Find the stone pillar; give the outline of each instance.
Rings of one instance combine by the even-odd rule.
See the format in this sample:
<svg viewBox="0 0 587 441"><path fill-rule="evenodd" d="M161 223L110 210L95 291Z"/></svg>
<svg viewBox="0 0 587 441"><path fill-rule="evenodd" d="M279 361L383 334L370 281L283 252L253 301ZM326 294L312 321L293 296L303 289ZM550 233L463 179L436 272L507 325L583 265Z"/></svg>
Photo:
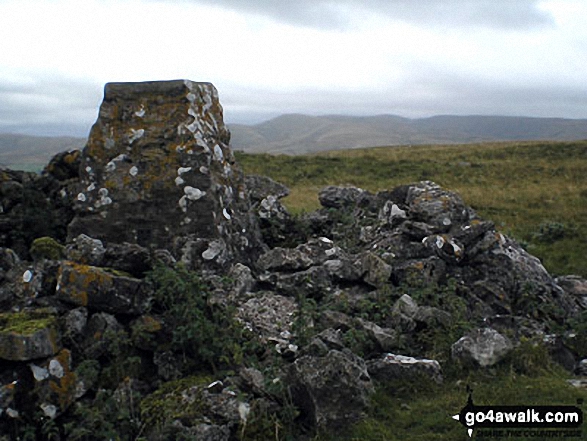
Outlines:
<svg viewBox="0 0 587 441"><path fill-rule="evenodd" d="M110 83L105 86L104 100L81 157L79 191L76 197L76 216L67 230L69 241L81 233L109 242L130 242L153 248L166 248L175 252L176 256L190 261L196 257L208 262L224 263L251 254L251 249L260 247L258 229L250 212L242 173L235 163L229 144L230 134L225 126L216 88L211 83L198 83L186 80L133 83Z"/></svg>

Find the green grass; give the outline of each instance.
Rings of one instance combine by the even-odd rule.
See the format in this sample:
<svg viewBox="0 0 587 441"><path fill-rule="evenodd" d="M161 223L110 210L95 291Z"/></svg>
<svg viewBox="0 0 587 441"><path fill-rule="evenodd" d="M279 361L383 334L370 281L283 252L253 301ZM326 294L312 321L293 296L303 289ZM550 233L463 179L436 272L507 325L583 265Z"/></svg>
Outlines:
<svg viewBox="0 0 587 441"><path fill-rule="evenodd" d="M506 371L497 371L479 371L459 381L447 381L441 385L428 384L422 385L403 385L399 388L381 387L374 395L368 417L355 425L349 433L335 439L351 441L368 440L453 441L469 439L463 426L451 418L463 408L467 401L468 394L466 390L468 384L473 390L473 400L476 405L577 405L577 400L587 399L587 391L574 388L566 383L566 377L560 371L535 377L512 374ZM517 441L531 438L516 437ZM330 441L328 437L319 440Z"/></svg>
<svg viewBox="0 0 587 441"><path fill-rule="evenodd" d="M450 190L458 192L482 217L494 221L500 230L523 242L531 253L540 258L553 275L576 274L587 277L587 184L587 141L571 142L522 142L375 148L337 151L301 156L237 154L237 159L247 174L260 174L268 176L290 187L292 193L283 201L292 213L306 212L319 208L317 193L325 185L353 185L374 192L422 180L431 180ZM559 225L562 236L552 238L539 233L548 225Z"/></svg>

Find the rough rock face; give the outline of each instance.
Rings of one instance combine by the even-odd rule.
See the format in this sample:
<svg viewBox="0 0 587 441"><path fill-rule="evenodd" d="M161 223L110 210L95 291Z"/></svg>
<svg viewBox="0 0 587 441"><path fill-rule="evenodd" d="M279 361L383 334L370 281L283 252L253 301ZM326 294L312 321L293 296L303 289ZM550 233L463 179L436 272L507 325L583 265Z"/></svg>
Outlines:
<svg viewBox="0 0 587 441"><path fill-rule="evenodd" d="M340 428L360 418L368 403L368 398L374 389L364 361L348 350L341 351L331 350L324 357L308 356L299 357L291 366L290 373L290 380L292 384L292 393L294 402L307 413L304 417L310 426L322 428Z"/></svg>
<svg viewBox="0 0 587 441"><path fill-rule="evenodd" d="M92 128L88 142L81 155L80 180L75 207L77 215L69 227L69 239L82 233L107 242L128 242L148 247L173 249L176 254L194 266L198 266L198 261L224 263L234 257L245 258L260 245L255 223L250 214L242 173L235 163L229 144L230 134L225 127L216 89L209 83L196 83L186 80L162 82L130 83L107 83L98 119Z"/></svg>
<svg viewBox="0 0 587 441"><path fill-rule="evenodd" d="M513 349L513 345L509 339L491 328L480 328L471 332L457 341L452 347L452 354L454 358L467 362L472 361L483 367L491 366L495 364Z"/></svg>

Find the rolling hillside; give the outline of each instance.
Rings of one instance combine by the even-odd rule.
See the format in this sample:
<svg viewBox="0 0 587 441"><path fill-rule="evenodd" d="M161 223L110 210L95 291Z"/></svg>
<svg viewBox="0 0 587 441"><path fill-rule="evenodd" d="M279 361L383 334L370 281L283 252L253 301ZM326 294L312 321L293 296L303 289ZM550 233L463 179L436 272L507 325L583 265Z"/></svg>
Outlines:
<svg viewBox="0 0 587 441"><path fill-rule="evenodd" d="M575 120L567 119L488 116L437 116L421 119L411 119L390 115L369 116L365 117L334 115L328 116L313 116L298 114L287 114L255 125L227 124L232 134L231 144L234 150L250 153L301 154L379 146L437 144L459 144L485 142L538 140L569 141L587 139L587 119ZM30 170L41 170L53 155L61 151L83 148L86 138L60 137L39 137L16 134L0 134L0 166Z"/></svg>
<svg viewBox="0 0 587 441"><path fill-rule="evenodd" d="M83 148L86 142L86 138L62 137L40 137L17 134L0 134L0 167L6 167L29 170L40 170L47 164L52 156L63 151Z"/></svg>
<svg viewBox="0 0 587 441"><path fill-rule="evenodd" d="M506 117L498 116L437 116L420 119L411 119L390 115L384 115L363 117L341 116L311 116L295 114L281 116L253 126L235 124L230 126L232 134L232 145L234 149L252 153L274 153L297 154L388 145L433 144L443 144L527 140L549 140L566 141L587 139L587 120L579 120L551 118Z"/></svg>

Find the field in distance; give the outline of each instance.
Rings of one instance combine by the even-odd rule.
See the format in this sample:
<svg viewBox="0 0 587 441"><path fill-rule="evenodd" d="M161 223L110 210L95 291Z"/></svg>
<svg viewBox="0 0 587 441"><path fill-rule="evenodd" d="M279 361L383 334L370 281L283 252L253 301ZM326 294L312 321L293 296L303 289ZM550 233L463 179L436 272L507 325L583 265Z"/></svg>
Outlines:
<svg viewBox="0 0 587 441"><path fill-rule="evenodd" d="M530 253L540 258L549 272L554 275L576 274L587 277L587 182L587 141L569 142L512 142L457 145L427 145L407 147L384 147L338 151L296 156L236 153L238 161L246 173L266 175L288 186L292 192L283 202L294 215L319 208L317 192L326 185L353 185L373 192L423 180L431 180L447 189L458 192L483 218L494 221L499 230L515 238L523 244Z"/></svg>

